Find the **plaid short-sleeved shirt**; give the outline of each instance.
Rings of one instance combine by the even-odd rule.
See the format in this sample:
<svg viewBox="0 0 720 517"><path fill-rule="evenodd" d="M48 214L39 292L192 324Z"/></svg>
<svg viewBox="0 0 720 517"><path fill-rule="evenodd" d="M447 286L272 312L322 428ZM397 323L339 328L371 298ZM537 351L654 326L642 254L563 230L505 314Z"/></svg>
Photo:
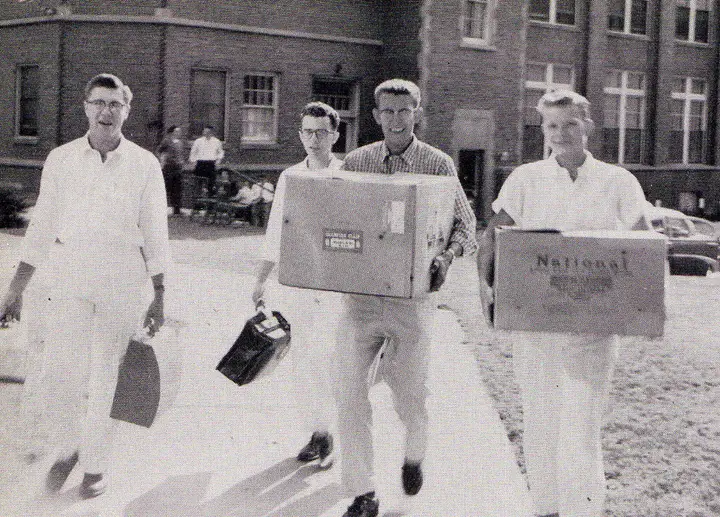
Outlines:
<svg viewBox="0 0 720 517"><path fill-rule="evenodd" d="M397 172L408 173L451 176L457 178L457 174L452 159L445 153L413 137L410 145L401 155L392 155L383 141L376 142L357 149L349 153L345 158L343 169L351 171L384 174L393 174ZM458 179L455 200L455 220L449 242L454 242L462 246L464 255L473 254L477 249L477 244L475 236L476 228L476 218Z"/></svg>

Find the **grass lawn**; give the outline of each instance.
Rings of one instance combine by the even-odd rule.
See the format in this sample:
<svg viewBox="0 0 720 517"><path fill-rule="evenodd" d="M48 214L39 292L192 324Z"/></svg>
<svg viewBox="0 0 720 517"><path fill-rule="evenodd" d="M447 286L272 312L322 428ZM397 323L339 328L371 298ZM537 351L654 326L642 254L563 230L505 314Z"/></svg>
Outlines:
<svg viewBox="0 0 720 517"><path fill-rule="evenodd" d="M668 317L664 339L632 339L623 343L614 379L610 406L603 433L603 441L608 489L607 517L710 517L720 515L720 325L720 275L708 277L670 277L666 300ZM519 464L524 472L522 452L522 412L512 372L512 349L509 340L489 332L480 317L470 288L456 288L458 297L449 304L460 314L464 327L476 344L478 366L507 430ZM474 264L463 264L462 277L467 278Z"/></svg>

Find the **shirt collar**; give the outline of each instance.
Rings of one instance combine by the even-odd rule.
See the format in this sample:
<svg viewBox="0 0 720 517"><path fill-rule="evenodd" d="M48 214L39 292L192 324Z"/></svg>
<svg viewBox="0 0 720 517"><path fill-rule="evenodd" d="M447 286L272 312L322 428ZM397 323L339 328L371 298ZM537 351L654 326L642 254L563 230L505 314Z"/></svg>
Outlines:
<svg viewBox="0 0 720 517"><path fill-rule="evenodd" d="M594 167L596 160L593 156L589 151L585 150L584 152L585 156L585 160L582 165L578 169L578 174L577 179L584 179L588 177L596 168ZM568 174L567 169L563 167L559 164L557 160L557 156L553 154L549 158L552 164L558 171L562 171L564 174Z"/></svg>
<svg viewBox="0 0 720 517"><path fill-rule="evenodd" d="M418 151L419 146L417 137L413 134L411 142L404 152L398 155L392 155L384 140L382 143L383 161L387 161L390 156L398 156L404 160L404 161L409 162L415 157Z"/></svg>
<svg viewBox="0 0 720 517"><path fill-rule="evenodd" d="M332 152L331 155L330 161L328 165L328 168L333 168L333 165L340 161ZM304 163L305 167L308 169L310 168L309 163L309 156L306 156Z"/></svg>
<svg viewBox="0 0 720 517"><path fill-rule="evenodd" d="M108 157L115 155L115 154L122 155L127 151L129 145L127 140L121 133L120 138L120 142L116 148L112 151L108 152ZM82 140L82 144L84 152L99 152L91 147L89 140L89 133L86 133L85 137Z"/></svg>

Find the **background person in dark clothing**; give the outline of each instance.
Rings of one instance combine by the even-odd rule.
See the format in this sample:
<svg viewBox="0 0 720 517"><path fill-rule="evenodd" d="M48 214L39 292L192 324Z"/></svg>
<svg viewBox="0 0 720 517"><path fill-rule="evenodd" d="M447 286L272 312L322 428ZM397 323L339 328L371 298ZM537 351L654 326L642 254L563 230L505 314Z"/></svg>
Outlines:
<svg viewBox="0 0 720 517"><path fill-rule="evenodd" d="M159 145L156 152L160 161L164 178L168 201L168 205L173 208L173 215L181 215L182 193L182 172L185 161L184 156L184 144L182 138L182 128L178 126L173 125L168 128L165 136Z"/></svg>

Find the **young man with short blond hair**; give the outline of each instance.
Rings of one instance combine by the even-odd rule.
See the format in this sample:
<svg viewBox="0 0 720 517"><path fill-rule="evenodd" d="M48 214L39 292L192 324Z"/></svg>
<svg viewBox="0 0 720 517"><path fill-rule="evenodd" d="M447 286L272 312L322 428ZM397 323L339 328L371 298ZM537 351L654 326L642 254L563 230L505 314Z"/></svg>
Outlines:
<svg viewBox="0 0 720 517"><path fill-rule="evenodd" d="M516 378L521 389L524 426L523 443L530 489L538 512L542 517L599 517L604 515L605 484L600 433L617 352L616 336L551 332L513 332L513 360ZM538 103L545 139L552 152L549 158L520 166L509 175L493 205L495 213L481 239L477 261L480 280L480 296L488 324L492 327L494 242L496 227L503 225L516 225L526 229L552 228L562 230L649 230L645 215L645 197L637 179L626 169L597 160L586 150L587 140L594 128L586 98L570 90L546 93Z"/></svg>

